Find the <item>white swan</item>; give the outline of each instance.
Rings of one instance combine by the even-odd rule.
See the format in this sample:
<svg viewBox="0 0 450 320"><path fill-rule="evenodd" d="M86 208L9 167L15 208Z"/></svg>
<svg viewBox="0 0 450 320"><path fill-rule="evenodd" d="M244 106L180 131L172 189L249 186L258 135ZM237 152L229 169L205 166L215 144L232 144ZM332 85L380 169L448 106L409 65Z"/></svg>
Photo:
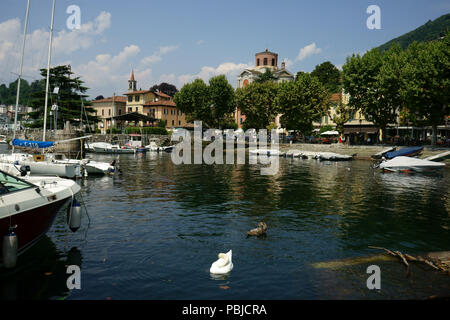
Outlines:
<svg viewBox="0 0 450 320"><path fill-rule="evenodd" d="M219 253L218 256L219 259L217 261L213 262L210 269L210 273L213 274L226 274L230 272L233 268L232 257L232 250L228 251L230 252L224 253Z"/></svg>

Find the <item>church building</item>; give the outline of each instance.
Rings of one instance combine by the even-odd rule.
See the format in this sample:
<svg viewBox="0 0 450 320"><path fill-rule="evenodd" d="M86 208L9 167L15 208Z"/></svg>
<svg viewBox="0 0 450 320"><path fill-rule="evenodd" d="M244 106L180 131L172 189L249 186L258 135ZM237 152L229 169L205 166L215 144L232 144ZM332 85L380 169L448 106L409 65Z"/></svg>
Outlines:
<svg viewBox="0 0 450 320"><path fill-rule="evenodd" d="M128 81L129 85L127 93L123 93L126 97L126 112L128 113L137 112L154 118L158 120L164 120L166 123L166 128L184 127L188 124L185 118L185 114L177 109L172 97L160 91L140 90L142 89L137 90L137 82L134 76L133 70ZM150 125L146 123L142 125Z"/></svg>
<svg viewBox="0 0 450 320"><path fill-rule="evenodd" d="M278 67L278 54L271 52L266 49L265 51L255 54L255 67L251 69L246 69L241 72L237 77L238 83L237 87L240 88L244 87L262 75L268 70L272 72L276 82L292 81L296 78L292 73L287 70L285 66L285 62L281 62L281 68ZM240 129L245 119L245 115L241 113L238 106L234 114L234 118ZM277 115L276 122L279 128L279 117Z"/></svg>

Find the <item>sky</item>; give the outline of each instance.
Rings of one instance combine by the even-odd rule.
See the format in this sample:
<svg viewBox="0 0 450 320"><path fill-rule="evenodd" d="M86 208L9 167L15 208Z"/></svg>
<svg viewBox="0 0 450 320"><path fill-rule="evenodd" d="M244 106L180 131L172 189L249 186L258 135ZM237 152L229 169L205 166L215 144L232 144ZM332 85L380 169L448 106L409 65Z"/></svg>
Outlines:
<svg viewBox="0 0 450 320"><path fill-rule="evenodd" d="M298 0L257 1L253 0L175 0L169 1L135 0L122 1L108 0L56 0L51 66L70 64L73 72L83 80L88 88L90 97L120 95L127 91L130 74L134 69L138 89L148 89L155 84L166 82L176 85L178 89L198 77L207 81L214 76L224 73L235 88L238 74L245 69L254 66L255 53L268 49L279 54L279 64L284 60L288 70L294 74L300 71L310 72L320 63L330 61L340 69L348 56L369 50L441 16L450 12L450 0L316 0L312 1ZM8 83L16 80L19 69L26 4L27 0L0 0L0 83ZM40 78L39 69L47 67L47 61L52 0L31 0L23 69L23 78L30 82ZM65 11L73 4L80 8L81 29L71 30L67 26L67 21L72 14ZM369 5L377 5L380 9L381 29L369 29L366 22L373 13L366 13Z"/></svg>

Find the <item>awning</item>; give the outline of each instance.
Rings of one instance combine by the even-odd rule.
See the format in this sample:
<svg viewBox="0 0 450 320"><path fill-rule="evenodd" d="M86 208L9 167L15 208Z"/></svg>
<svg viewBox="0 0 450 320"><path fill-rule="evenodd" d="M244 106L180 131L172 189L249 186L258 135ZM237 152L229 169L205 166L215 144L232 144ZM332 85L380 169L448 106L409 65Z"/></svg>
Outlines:
<svg viewBox="0 0 450 320"><path fill-rule="evenodd" d="M105 119L109 120L113 119L114 120L133 121L147 121L154 122L158 120L158 119L136 112L131 112L133 113L128 113L121 115L113 117L107 118Z"/></svg>
<svg viewBox="0 0 450 320"><path fill-rule="evenodd" d="M344 128L344 134L361 133L375 134L378 133L378 129L373 127L360 127L362 128L356 127L352 127L350 128Z"/></svg>
<svg viewBox="0 0 450 320"><path fill-rule="evenodd" d="M324 132L320 135L339 135L339 132L337 131L327 131L325 132Z"/></svg>

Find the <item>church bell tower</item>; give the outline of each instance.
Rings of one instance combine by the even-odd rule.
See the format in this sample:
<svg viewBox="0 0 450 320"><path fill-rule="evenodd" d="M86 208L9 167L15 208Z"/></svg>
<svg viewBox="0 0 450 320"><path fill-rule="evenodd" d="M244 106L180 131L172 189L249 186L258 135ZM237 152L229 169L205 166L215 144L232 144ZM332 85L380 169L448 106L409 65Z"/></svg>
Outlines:
<svg viewBox="0 0 450 320"><path fill-rule="evenodd" d="M136 91L136 88L137 82L134 77L134 72L132 69L132 72L129 81L128 79L129 85L128 91L130 92L135 91Z"/></svg>

